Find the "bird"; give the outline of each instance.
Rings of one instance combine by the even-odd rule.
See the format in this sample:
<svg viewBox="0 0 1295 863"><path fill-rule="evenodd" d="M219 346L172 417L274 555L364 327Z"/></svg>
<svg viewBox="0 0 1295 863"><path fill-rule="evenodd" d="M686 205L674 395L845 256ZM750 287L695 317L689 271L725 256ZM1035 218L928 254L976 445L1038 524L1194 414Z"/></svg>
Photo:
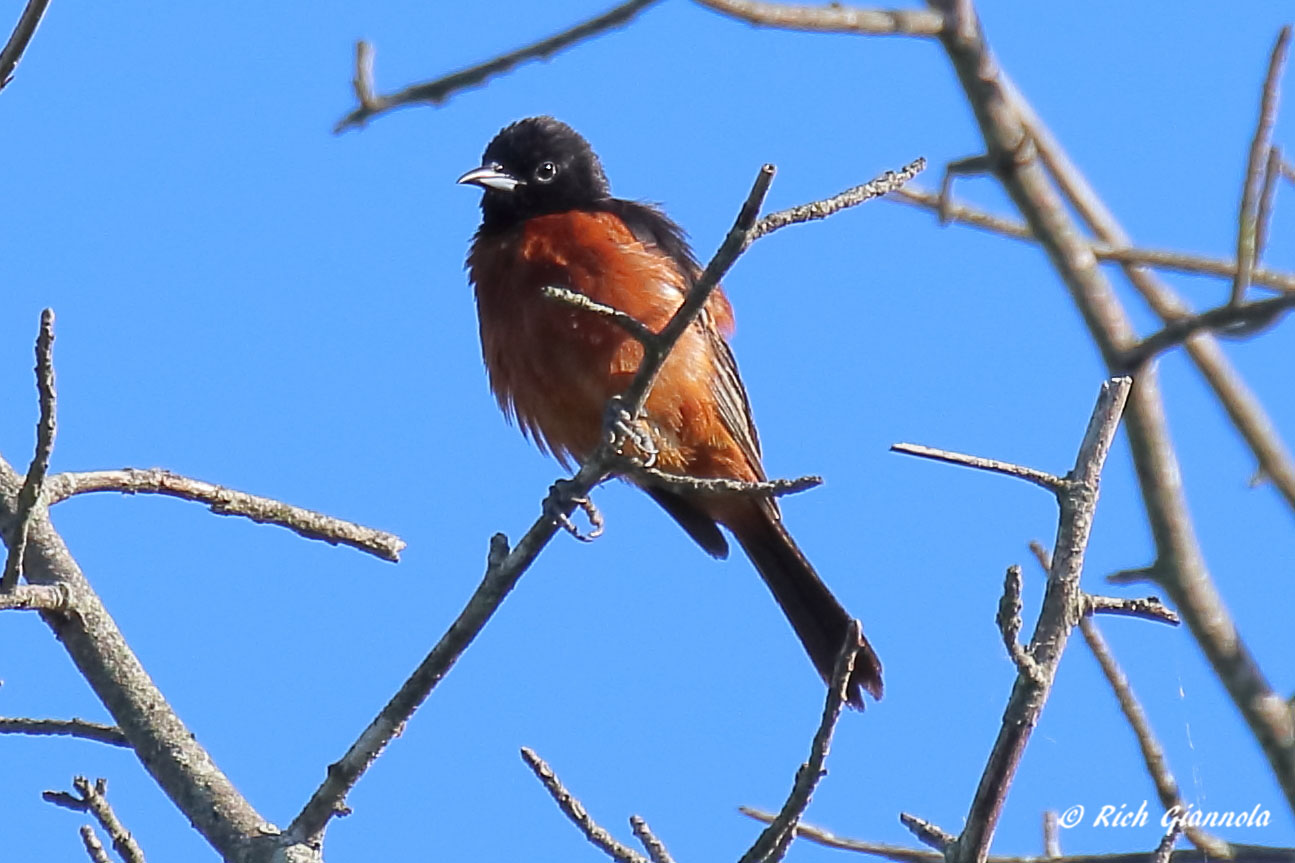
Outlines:
<svg viewBox="0 0 1295 863"><path fill-rule="evenodd" d="M579 308L544 294L544 287L562 288L623 312L657 333L671 318L702 271L680 227L655 205L614 197L599 158L585 138L568 125L549 116L535 116L506 125L486 146L481 165L463 174L456 182L481 188L481 220L465 263L476 300L482 351L490 388L504 413L529 438L568 467L589 457L601 442L607 401L625 391L643 359L642 345L624 329L595 310ZM688 477L756 482L766 480L756 426L728 339L734 328L733 308L719 286L664 363L633 430L657 470ZM792 538L772 496L681 491L638 476L632 479L666 511L701 548L716 558L725 558L730 548L720 526L731 532L779 604L820 676L829 681L852 620ZM879 700L883 691L881 662L863 637L847 689L848 704L863 710L862 690Z"/></svg>

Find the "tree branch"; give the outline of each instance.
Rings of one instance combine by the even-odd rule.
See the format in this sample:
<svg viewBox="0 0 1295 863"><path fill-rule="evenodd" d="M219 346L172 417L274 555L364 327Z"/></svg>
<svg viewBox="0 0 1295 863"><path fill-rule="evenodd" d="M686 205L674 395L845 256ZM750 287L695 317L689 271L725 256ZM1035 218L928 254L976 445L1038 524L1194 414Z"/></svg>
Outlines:
<svg viewBox="0 0 1295 863"><path fill-rule="evenodd" d="M48 484L48 502L53 505L76 495L97 492L119 492L125 494L157 494L205 504L215 514L241 516L258 523L280 525L307 539L318 540L334 545L345 545L395 563L406 543L395 535L274 500L175 474L162 469L126 468L119 470L57 474Z"/></svg>
<svg viewBox="0 0 1295 863"><path fill-rule="evenodd" d="M1067 480L1040 470L1011 463L948 451L911 443L897 443L890 446L890 451L1010 476L1030 482L1059 496L1067 491Z"/></svg>
<svg viewBox="0 0 1295 863"><path fill-rule="evenodd" d="M651 863L648 859L618 841L607 831L596 823L585 808L563 785L552 769L530 748L522 747L520 751L523 759L543 785L562 811L581 831L590 842L602 850L619 863Z"/></svg>
<svg viewBox="0 0 1295 863"><path fill-rule="evenodd" d="M1258 259L1259 212L1266 165L1269 159L1272 131L1275 124L1279 98L1279 84L1291 35L1291 28L1288 24L1280 32L1272 51L1268 70L1262 92L1259 116L1255 133L1250 149L1247 169L1243 185L1238 224L1237 256L1238 266L1231 293L1231 304L1239 306L1242 302Z"/></svg>
<svg viewBox="0 0 1295 863"><path fill-rule="evenodd" d="M372 80L373 47L366 42L357 43L357 64L354 85L360 105L340 120L334 128L334 134L366 123L373 117L398 108L418 104L439 105L461 91L479 86L527 61L546 58L579 42L626 24L658 0L630 0L604 13L540 41L504 54L486 62L460 70L436 80L415 84L386 95L375 95Z"/></svg>
<svg viewBox="0 0 1295 863"><path fill-rule="evenodd" d="M62 792L45 791L42 795L43 799L58 806L92 814L109 836L114 849L125 863L144 863L145 859L142 849L117 817L106 798L107 783L105 779L99 777L92 786L84 776L76 776L72 785L80 797Z"/></svg>
<svg viewBox="0 0 1295 863"><path fill-rule="evenodd" d="M0 593L11 593L17 586L22 567L30 524L41 498L53 448L57 424L57 409L52 358L54 313L48 308L41 313L39 332L35 348L36 364L35 369L39 399L39 420L37 425L35 453L17 497L16 518L8 533L8 551L0 583Z"/></svg>
<svg viewBox="0 0 1295 863"><path fill-rule="evenodd" d="M68 720L42 719L15 717L0 717L0 734L20 734L36 736L70 736L123 747L130 747L129 741L118 727L75 718Z"/></svg>
<svg viewBox="0 0 1295 863"><path fill-rule="evenodd" d="M781 810L743 856L738 863L779 863L784 857L789 846L795 835L795 828L809 803L815 788L825 772L823 768L835 728L849 693L849 682L862 642L862 630L858 620L851 620L847 633L836 659L819 725L812 741L809 758L797 771L792 788Z"/></svg>
<svg viewBox="0 0 1295 863"><path fill-rule="evenodd" d="M15 70L37 29L49 3L49 0L29 0L17 24L5 46L0 52L0 91L11 82Z"/></svg>
<svg viewBox="0 0 1295 863"><path fill-rule="evenodd" d="M878 10L850 7L837 3L821 6L813 6L764 2L760 0L697 0L698 4L721 14L755 25L789 30L884 35L936 36L943 26L943 18L936 12L928 10Z"/></svg>

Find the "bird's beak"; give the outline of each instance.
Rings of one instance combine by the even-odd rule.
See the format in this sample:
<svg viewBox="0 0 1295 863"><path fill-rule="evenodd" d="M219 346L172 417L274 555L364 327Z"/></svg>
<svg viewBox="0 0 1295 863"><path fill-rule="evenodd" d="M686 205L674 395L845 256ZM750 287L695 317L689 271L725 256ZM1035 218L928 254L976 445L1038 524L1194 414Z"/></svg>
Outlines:
<svg viewBox="0 0 1295 863"><path fill-rule="evenodd" d="M507 192L511 192L520 184L519 180L510 174L493 166L482 166L466 173L456 180L458 184L469 184L476 185L484 189L490 189Z"/></svg>

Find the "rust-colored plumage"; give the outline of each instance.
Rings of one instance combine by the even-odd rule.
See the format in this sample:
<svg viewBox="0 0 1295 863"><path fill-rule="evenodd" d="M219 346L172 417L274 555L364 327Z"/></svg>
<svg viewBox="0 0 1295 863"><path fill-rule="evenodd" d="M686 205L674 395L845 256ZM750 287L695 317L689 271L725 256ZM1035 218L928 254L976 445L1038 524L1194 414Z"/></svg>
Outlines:
<svg viewBox="0 0 1295 863"><path fill-rule="evenodd" d="M483 352L491 387L502 408L536 442L566 464L585 458L597 447L607 400L627 387L641 363L642 347L622 330L597 314L558 303L540 293L544 286L564 287L628 314L658 332L678 308L699 270L678 228L654 207L611 197L597 158L581 136L552 118L530 118L504 129L487 148L483 166L460 179L483 187L483 221L468 258L470 278L475 287ZM657 450L656 467L667 472L698 477L753 481L765 479L757 434L737 368L725 338L733 329L733 312L721 289L716 289L695 324L686 331L665 363L646 403L642 424ZM740 496L686 495L660 488L644 488L711 555L725 556L728 545L716 524L730 529L765 580L822 676L828 677L851 620L787 533L774 500ZM850 703L862 708L861 688L881 698L881 665L866 641L851 681Z"/></svg>

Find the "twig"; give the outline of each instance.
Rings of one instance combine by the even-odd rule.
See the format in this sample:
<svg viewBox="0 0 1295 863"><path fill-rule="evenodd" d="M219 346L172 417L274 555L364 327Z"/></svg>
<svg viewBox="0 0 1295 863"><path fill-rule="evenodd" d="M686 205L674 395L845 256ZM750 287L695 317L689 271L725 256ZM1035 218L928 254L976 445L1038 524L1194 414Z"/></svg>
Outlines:
<svg viewBox="0 0 1295 863"><path fill-rule="evenodd" d="M36 431L35 452L17 499L16 521L10 531L6 561L0 583L0 593L12 591L17 585L22 569L30 526L38 505L42 500L42 493L53 449L57 423L57 409L52 356L54 313L48 308L41 312L39 332L35 348L36 364L35 368L40 413Z"/></svg>
<svg viewBox="0 0 1295 863"><path fill-rule="evenodd" d="M1009 656L1021 672L1032 678L1037 678L1040 672L1034 658L1019 642L1019 635L1023 625L1021 617L1022 603L1022 573L1019 565L1012 565L1007 570L1004 583L1004 589L999 605L996 621Z"/></svg>
<svg viewBox="0 0 1295 863"><path fill-rule="evenodd" d="M662 841L653 833L645 820L637 815L631 815L629 820L634 834L645 848L652 863L675 863Z"/></svg>
<svg viewBox="0 0 1295 863"><path fill-rule="evenodd" d="M941 852L942 857L947 856L948 849L958 841L956 837L931 822L908 813L900 813L900 822L923 843Z"/></svg>
<svg viewBox="0 0 1295 863"><path fill-rule="evenodd" d="M627 332L631 337L642 343L653 339L657 336L651 329L629 314L609 306L596 302L583 293L555 286L546 286L540 289L543 296L568 304L576 308L594 313L604 317Z"/></svg>
<svg viewBox="0 0 1295 863"><path fill-rule="evenodd" d="M1032 468L1011 463L932 448L922 445L906 443L897 443L890 447L890 451L1006 475L1025 480L1046 489L1056 495L1063 495L1067 490L1068 484L1065 478Z"/></svg>
<svg viewBox="0 0 1295 863"><path fill-rule="evenodd" d="M797 224L826 218L844 209L850 208L898 190L926 168L926 160L920 157L896 172L888 171L876 179L847 190L829 198L804 204L767 215L760 219L748 235L747 245L768 234L792 224Z"/></svg>
<svg viewBox="0 0 1295 863"><path fill-rule="evenodd" d="M1059 837L1059 821L1057 812L1053 810L1045 810L1043 817L1043 834L1044 856L1051 859L1060 858L1062 855Z"/></svg>
<svg viewBox="0 0 1295 863"><path fill-rule="evenodd" d="M1086 643L1097 660L1117 699L1121 710L1137 739L1146 769L1155 786L1159 800L1166 811L1177 809L1183 812L1183 803L1177 783L1169 767L1162 747L1141 704L1134 693L1127 677L1120 668L1095 621L1086 616L1080 619L1080 629ZM1228 859L1232 856L1228 844L1198 827L1184 825L1193 845L1207 852L1216 859Z"/></svg>
<svg viewBox="0 0 1295 863"><path fill-rule="evenodd" d="M5 46L0 52L0 90L4 89L12 79L15 70L37 29L50 0L29 0L17 24Z"/></svg>
<svg viewBox="0 0 1295 863"><path fill-rule="evenodd" d="M827 847L870 854L900 863L943 863L944 857L939 853L899 846L841 837L825 829L800 822L794 827L797 836ZM766 824L772 822L776 816L772 813L744 806L739 808L739 812Z"/></svg>
<svg viewBox="0 0 1295 863"><path fill-rule="evenodd" d="M28 610L52 612L64 612L70 607L70 594L63 585L31 585L17 585L12 591L0 593L0 610Z"/></svg>
<svg viewBox="0 0 1295 863"><path fill-rule="evenodd" d="M1174 320L1166 324L1163 329L1145 338L1124 352L1119 364L1129 371L1136 370L1149 359L1171 347L1181 344L1194 334L1204 330L1223 330L1231 328L1247 335L1272 324L1282 315L1295 306L1295 292L1259 301L1236 305L1228 304L1195 315Z"/></svg>
<svg viewBox="0 0 1295 863"><path fill-rule="evenodd" d="M933 36L938 34L943 25L943 17L937 12L926 10L877 10L848 7L837 3L821 6L772 3L759 0L698 0L699 4L716 12L756 25L789 30L887 35Z"/></svg>
<svg viewBox="0 0 1295 863"><path fill-rule="evenodd" d="M95 863L111 863L111 859L91 826L87 824L80 827L79 832L90 859Z"/></svg>
<svg viewBox="0 0 1295 863"><path fill-rule="evenodd" d="M357 48L357 82L356 87L357 97L363 91L369 98L359 97L360 106L341 119L333 129L336 134L355 126L361 126L374 116L399 108L419 103L439 105L458 92L479 86L527 61L546 58L574 44L609 30L623 26L657 0L630 0L604 13L547 38L435 80L412 85L387 95L374 95L372 84L372 47L368 48L367 57L361 57L361 51Z"/></svg>
<svg viewBox="0 0 1295 863"><path fill-rule="evenodd" d="M144 863L145 859L142 849L117 817L106 798L107 782L102 778L97 779L93 787L85 776L76 776L73 785L79 797L62 792L47 791L42 794L43 799L53 804L81 812L88 812L93 815L110 838L113 848L125 863Z"/></svg>
<svg viewBox="0 0 1295 863"><path fill-rule="evenodd" d="M1042 607L1028 650L1037 666L1037 675L1020 670L1007 707L999 733L979 783L967 817L965 827L949 857L951 863L984 863L1012 778L1046 701L1071 629L1080 616L1083 594L1079 586L1083 559L1096 508L1100 476L1133 382L1128 378L1114 378L1104 383L1068 479L1071 487L1059 497L1061 511L1054 548L1062 550L1054 558Z"/></svg>
<svg viewBox="0 0 1295 863"><path fill-rule="evenodd" d="M258 523L282 526L305 538L323 541L333 545L345 545L395 563L406 543L395 535L282 502L179 475L160 469L125 468L121 470L63 473L50 478L47 497L50 506L76 495L95 492L119 492L125 494L159 494L205 504L216 514L241 516Z"/></svg>
<svg viewBox="0 0 1295 863"><path fill-rule="evenodd" d="M1128 244L1093 243L1090 250L1098 260L1137 266L1147 266L1171 271L1233 279L1237 271L1236 262L1175 251L1132 247ZM979 229L1005 237L1035 244L1039 242L1027 225L1015 220L995 215L967 204L950 200L946 203L949 222ZM910 187L890 193L888 200L921 208L939 214L942 201L938 193ZM1257 268L1252 273L1251 284L1288 292L1295 291L1295 274Z"/></svg>
<svg viewBox="0 0 1295 863"><path fill-rule="evenodd" d="M849 682L861 644L861 626L857 620L852 620L836 660L820 722L812 742L809 758L797 771L791 792L780 811L742 857L738 863L780 863L795 835L795 827L810 802L813 792L824 773L823 767L829 750L833 733L849 694Z"/></svg>
<svg viewBox="0 0 1295 863"><path fill-rule="evenodd" d="M1249 154L1247 169L1244 181L1238 223L1237 258L1238 266L1231 293L1231 304L1240 306L1258 258L1258 212L1265 166L1268 162L1272 131L1276 120L1279 98L1279 84L1291 35L1291 26L1282 27L1271 54L1269 66L1262 92L1259 115Z"/></svg>
<svg viewBox="0 0 1295 863"><path fill-rule="evenodd" d="M4 717L0 719L0 734L21 734L37 736L70 736L127 748L131 745L118 727L75 718L68 720L42 719L16 717L12 718Z"/></svg>
<svg viewBox="0 0 1295 863"><path fill-rule="evenodd" d="M1279 146L1273 145L1269 147L1266 165L1264 169L1262 190L1260 194L1256 218L1254 265L1257 267L1266 249L1277 185L1281 175L1282 152Z"/></svg>
<svg viewBox="0 0 1295 863"><path fill-rule="evenodd" d="M620 863L651 863L648 859L619 842L595 822L581 803L563 785L552 769L532 750L523 746L520 751L523 759L541 782L562 811L581 831L589 841Z"/></svg>
<svg viewBox="0 0 1295 863"><path fill-rule="evenodd" d="M1150 863L1169 863L1178 837L1183 830L1183 825L1181 819L1175 818L1171 822L1167 832L1160 841L1155 851L1151 856Z"/></svg>
<svg viewBox="0 0 1295 863"><path fill-rule="evenodd" d="M757 482L747 482L718 478L703 478L673 474L647 467L626 460L618 471L628 477L640 479L654 486L682 492L717 495L744 495L778 497L803 492L822 485L823 477L816 475L809 475L791 479L776 479Z"/></svg>
<svg viewBox="0 0 1295 863"><path fill-rule="evenodd" d="M1085 614L1107 614L1131 616L1177 626L1181 622L1179 617L1173 610L1166 607L1157 597L1133 598L1112 597L1097 595L1085 595Z"/></svg>

